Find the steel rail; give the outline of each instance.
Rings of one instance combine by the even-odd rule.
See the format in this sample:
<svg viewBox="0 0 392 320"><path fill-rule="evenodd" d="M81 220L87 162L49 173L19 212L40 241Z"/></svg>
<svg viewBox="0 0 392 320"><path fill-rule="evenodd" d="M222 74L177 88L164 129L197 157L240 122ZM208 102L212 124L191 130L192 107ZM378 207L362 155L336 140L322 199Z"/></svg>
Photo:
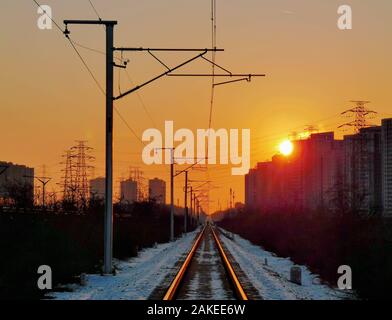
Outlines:
<svg viewBox="0 0 392 320"><path fill-rule="evenodd" d="M206 228L209 227L210 228L218 248L218 250L222 260L229 279L233 286L235 293L239 300L249 300L231 264L226 255L218 237L214 229L211 225L205 225L203 229L198 236L196 240L176 276L170 285L163 298L163 300L174 300L177 294L179 288L183 280L187 270L191 263L195 253L196 252L205 233Z"/></svg>
<svg viewBox="0 0 392 320"><path fill-rule="evenodd" d="M224 251L219 239L216 234L213 227L211 227L211 230L214 238L218 247L218 249L225 267L233 286L238 298L241 300L249 300L235 272Z"/></svg>
<svg viewBox="0 0 392 320"><path fill-rule="evenodd" d="M182 281L189 266L196 251L197 250L202 239L205 231L206 230L206 226L205 225L203 229L200 233L190 251L176 276L172 282L163 299L164 300L173 300Z"/></svg>

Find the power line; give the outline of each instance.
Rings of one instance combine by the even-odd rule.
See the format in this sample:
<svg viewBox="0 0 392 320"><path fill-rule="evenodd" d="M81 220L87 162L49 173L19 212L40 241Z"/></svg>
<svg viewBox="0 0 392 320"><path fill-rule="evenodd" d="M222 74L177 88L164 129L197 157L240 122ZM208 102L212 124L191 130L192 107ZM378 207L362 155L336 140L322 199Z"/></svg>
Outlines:
<svg viewBox="0 0 392 320"><path fill-rule="evenodd" d="M145 143L136 133L128 123L122 115L118 110L116 106L114 106L114 110L117 114L127 127L138 140L144 145L145 145Z"/></svg>
<svg viewBox="0 0 392 320"><path fill-rule="evenodd" d="M71 40L73 43L75 45L86 50L106 56L106 54L105 52L98 49L89 47L85 45L79 43L73 40ZM116 57L113 58L120 62L123 62L123 59Z"/></svg>
<svg viewBox="0 0 392 320"><path fill-rule="evenodd" d="M115 106L114 105L114 109L117 114L127 127L138 140L144 145L146 144L140 138L129 124ZM139 94L138 92L137 95L142 106L148 116L154 125L156 127L155 123L147 109L142 99ZM100 15L91 0L88 0L91 6L99 20L99 21L103 21ZM118 86L119 94L121 94L121 78L120 80L121 72L122 67L119 71L118 76ZM102 53L106 56L106 53L93 49L85 47L85 49L90 50L97 53ZM131 77L130 76L127 70L125 70L129 81L132 83ZM116 59L122 62L123 60L123 55L122 57L123 52L121 52L121 58L119 58L113 57Z"/></svg>
<svg viewBox="0 0 392 320"><path fill-rule="evenodd" d="M141 96L137 91L136 94L146 114L149 118L154 126L154 127L158 127L157 126L146 105L143 100ZM134 84L131 78L127 69L125 69L126 75L130 83L134 86Z"/></svg>
<svg viewBox="0 0 392 320"><path fill-rule="evenodd" d="M88 65L79 52L75 46L73 42L69 37L69 35L66 35L67 38L78 56L88 72L95 82L98 88L102 93L102 94L106 96L105 90L103 88ZM140 143L141 142L144 146L145 144L141 138L139 137L135 131L126 120L115 105L114 106L114 110L125 125L130 131L137 139ZM147 110L145 107L145 111L149 114Z"/></svg>
<svg viewBox="0 0 392 320"><path fill-rule="evenodd" d="M264 140L267 138L277 137L283 135L287 134L287 132L283 132L283 131L279 133L277 132L266 135L260 136L252 136L252 140ZM318 124L325 121L338 117L342 114L341 113L337 113L335 114L325 118L319 119L315 121L312 121L312 123ZM307 124L302 124L302 125L288 129L287 131L292 131L304 128Z"/></svg>
<svg viewBox="0 0 392 320"><path fill-rule="evenodd" d="M138 92L137 94L138 98L144 110L149 118L152 122L155 127L156 127L156 125L144 102ZM93 52L101 54L106 55L106 53L102 51L82 45L78 44L77 45L87 50L89 50ZM100 15L91 0L88 0L91 6L99 20L102 21L102 19ZM120 117L124 122L130 129L135 136L136 134L134 131L125 120L119 112L117 109L116 111ZM120 79L121 75L121 69L119 69L118 78L118 88L120 95L121 93L121 83ZM127 70L125 69L127 77L130 83L133 84L133 82ZM119 61L123 62L122 51L121 53L121 58L115 57L113 57ZM137 139L141 141L139 137L137 135Z"/></svg>
<svg viewBox="0 0 392 320"><path fill-rule="evenodd" d="M72 40L70 39L68 34L66 34L66 37L69 41L72 47L88 72L93 79L99 89L102 93L104 95L106 95L105 91L99 82L90 68L77 49L74 44Z"/></svg>
<svg viewBox="0 0 392 320"><path fill-rule="evenodd" d="M40 4L35 0L31 0L37 5L37 7L41 9L45 14L55 25L59 31L63 32L62 28L58 25L56 21L48 14L47 14L46 10L44 10Z"/></svg>
<svg viewBox="0 0 392 320"><path fill-rule="evenodd" d="M70 43L86 69L89 73L97 85L98 89L102 92L102 94L106 96L106 95L105 91L96 78L92 71L79 52L67 34L66 36L70 42ZM139 141L144 145L146 145L145 144L142 139L138 136L134 130L129 124L120 112L116 106L114 106L114 110L117 114L119 117L130 131L137 139Z"/></svg>
<svg viewBox="0 0 392 320"><path fill-rule="evenodd" d="M102 87L85 61L82 56L77 49L73 41L70 37L66 30L63 30L55 20L49 15L48 14L36 0L31 0L40 8L41 8L46 15L55 25L60 32L65 35L65 36L71 45L73 49L83 64L86 69L97 85L100 91L105 95L105 92Z"/></svg>
<svg viewBox="0 0 392 320"><path fill-rule="evenodd" d="M102 21L102 20L97 10L91 0L89 0L87 1L91 4L90 5L94 11L100 21Z"/></svg>
<svg viewBox="0 0 392 320"><path fill-rule="evenodd" d="M58 23L43 10L41 6L36 0L32 0L36 5L42 9L43 11L55 25L60 32L65 35L71 46L77 55L87 71L90 75L96 84L100 92L104 95L106 95L106 93L102 86L97 79L92 70L82 56L76 47L77 46L81 47L88 50L106 55L107 54L96 49L90 48L84 45L78 43L72 40L68 33L60 27ZM144 143L121 114L114 105L114 109L120 118L135 137L144 145ZM90 0L90 4L94 7L92 3Z"/></svg>

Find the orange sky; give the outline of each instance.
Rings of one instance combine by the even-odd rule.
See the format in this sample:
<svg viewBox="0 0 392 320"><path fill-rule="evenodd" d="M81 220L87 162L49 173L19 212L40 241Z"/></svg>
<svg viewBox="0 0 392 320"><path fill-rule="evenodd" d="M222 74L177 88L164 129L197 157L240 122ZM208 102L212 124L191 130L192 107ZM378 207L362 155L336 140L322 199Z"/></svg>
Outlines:
<svg viewBox="0 0 392 320"><path fill-rule="evenodd" d="M348 100L359 99L372 100L371 106L385 118L392 112L389 104L392 68L389 62L392 54L392 19L392 2L388 0L337 1L333 0L218 0L217 44L226 51L217 55L217 62L235 72L267 73L267 78L254 79L251 84L243 83L217 87L213 118L213 128L250 128L252 139L251 164L268 159L276 152L278 144L294 129L299 130L307 124L318 125L321 130L334 130L339 123L346 121L336 116L349 106ZM104 167L104 98L62 35L56 30L38 30L36 23L38 15L33 1L2 0L0 4L2 15L0 22L1 31L0 116L1 140L0 159L36 167L39 175L41 164L47 164L47 173L55 178L48 189L55 188L61 174L60 155L77 140L87 139L95 150L96 175L102 175ZM114 0L94 0L101 17L120 21L115 31L115 46L210 47L210 1L150 0L138 1ZM164 78L138 92L152 116L152 122L146 114L137 95L131 95L116 103L119 110L140 137L145 129L157 126L162 129L165 120L174 120L176 128L206 128L208 124L210 79ZM144 167L140 154L142 146L116 116L115 121L115 168L116 182L122 175L127 176L129 166L140 166L148 178L156 177L168 178L169 166ZM231 166L215 166L208 174L192 172L191 179L212 179L216 188L211 191L211 211L218 209L218 201L224 208L227 203L230 185L236 191L236 200L244 201L243 177L232 177L230 173ZM51 5L55 21L96 18L87 0L58 1L46 0L43 4ZM131 60L128 69L134 83L140 83L163 70L148 54L134 53L125 55ZM71 27L73 40L104 51L104 32L101 27ZM354 18L352 31L337 30L337 7L342 4L352 4ZM100 82L104 84L104 56L81 49L81 53L94 71ZM189 54L160 54L161 58L171 65L188 58ZM197 62L183 71L208 72L211 68L203 62ZM175 199L182 198L183 177L177 180ZM121 78L122 91L131 85L123 72Z"/></svg>

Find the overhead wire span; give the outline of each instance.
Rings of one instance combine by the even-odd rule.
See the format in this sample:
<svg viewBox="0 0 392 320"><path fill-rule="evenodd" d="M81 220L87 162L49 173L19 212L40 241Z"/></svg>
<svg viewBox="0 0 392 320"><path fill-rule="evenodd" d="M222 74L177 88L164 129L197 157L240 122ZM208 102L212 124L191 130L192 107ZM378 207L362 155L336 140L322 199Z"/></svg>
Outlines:
<svg viewBox="0 0 392 320"><path fill-rule="evenodd" d="M134 130L128 123L119 111L117 107L115 105L114 107L114 111L116 112L119 117L127 127L138 140L141 144L146 145L146 143L138 136Z"/></svg>
<svg viewBox="0 0 392 320"><path fill-rule="evenodd" d="M92 70L87 63L83 57L77 49L76 46L79 46L89 50L94 51L98 53L102 53L106 55L107 54L80 44L72 40L67 30L63 30L55 20L49 15L47 13L42 7L36 0L32 0L37 6L43 10L43 11L61 33L65 35L66 38L82 63L85 68L97 86L97 87L102 94L106 96L106 93L102 86L97 79ZM114 105L114 109L126 126L137 139L144 145L146 144L142 140L136 133L125 119L117 109Z"/></svg>
<svg viewBox="0 0 392 320"><path fill-rule="evenodd" d="M32 0L37 6L37 7L41 8L48 18L54 23L56 27L61 33L65 35L66 39L68 40L71 45L71 46L79 58L90 75L93 79L100 91L105 95L105 92L103 88L84 59L76 47L76 42L73 41L69 35L69 31L68 33L67 30L63 30L55 20L49 15L48 14L36 0ZM77 44L81 46L83 45Z"/></svg>
<svg viewBox="0 0 392 320"><path fill-rule="evenodd" d="M136 92L138 98L144 110L151 121L153 123L154 127L157 127L143 100L138 92ZM122 68L119 68L118 75L118 87L119 95L121 95L121 72ZM92 8L100 21L102 21L102 19L100 15L91 0L88 0ZM134 83L133 82L126 68L125 72L128 79L130 83ZM121 51L121 58L115 57L113 58L116 59L122 62L124 61L123 55L123 51ZM89 48L85 48L99 53L102 53L106 55L106 53L96 50ZM116 111L122 120L125 121L125 120L122 116L118 110L116 110ZM132 128L126 122L126 124L134 134L136 134ZM140 140L144 145L144 143L138 136L138 140ZM151 54L150 50L149 53Z"/></svg>
<svg viewBox="0 0 392 320"><path fill-rule="evenodd" d="M37 6L37 7L41 9L45 14L55 25L58 30L62 32L64 31L59 25L42 7L36 0L32 0Z"/></svg>
<svg viewBox="0 0 392 320"><path fill-rule="evenodd" d="M91 4L90 5L100 21L102 21L102 19L99 14L97 10L91 0L89 0L87 1Z"/></svg>
<svg viewBox="0 0 392 320"><path fill-rule="evenodd" d="M69 35L66 35L66 36L70 43L73 48L83 64L88 72L91 76L97 85L97 86L103 95L106 96L106 92L105 91L98 81L91 69L81 55L69 37ZM117 107L113 103L113 108L114 110L121 120L130 131L136 138L136 139L144 145L146 145L145 144L141 138L137 135L135 131L129 124L120 112Z"/></svg>
<svg viewBox="0 0 392 320"><path fill-rule="evenodd" d="M120 112L113 102L113 108L116 113L119 117L120 119L130 131L137 139L141 144L145 145L144 141L137 135L135 131L129 124L124 117ZM100 15L91 0L88 0L89 3L99 20L99 21L103 21ZM119 94L121 94L121 77L120 73L122 68L119 68L118 75L118 86ZM125 61L123 59L123 52L121 52L121 58L119 58L113 57L121 62ZM93 51L100 53L97 49Z"/></svg>
<svg viewBox="0 0 392 320"><path fill-rule="evenodd" d="M106 55L106 53L97 49L86 46L75 41L71 39L70 40L74 45L82 48L99 54ZM136 94L139 100L142 107L151 121L155 128L156 127L157 127L151 115L147 109L147 106L138 92L136 92ZM119 68L118 79L119 84L118 85L118 89L121 95L121 90L120 85L121 81L120 77L120 73L122 68ZM121 52L121 57L114 57L117 61L122 62L126 60L123 56L123 52ZM128 71L125 68L125 72L129 82L133 85L133 82L130 76Z"/></svg>
<svg viewBox="0 0 392 320"><path fill-rule="evenodd" d="M103 88L84 59L76 47L76 42L75 42L70 38L69 33L67 30L63 30L59 25L42 7L36 0L32 0L37 6L37 7L41 8L48 18L53 22L56 27L61 33L65 35L66 39L68 40L71 45L71 46L79 58L90 75L93 79L100 91L104 94L105 94L105 92ZM77 44L81 46L83 45Z"/></svg>
<svg viewBox="0 0 392 320"><path fill-rule="evenodd" d="M89 47L85 45L79 43L74 40L71 39L75 46L82 48L86 50L106 56L106 52L102 51L98 49ZM115 57L113 58L120 62L123 62L124 60L124 59L113 56Z"/></svg>
<svg viewBox="0 0 392 320"><path fill-rule="evenodd" d="M263 140L272 140L275 138L279 138L279 136L287 135L288 132L298 130L304 129L307 124L306 123L304 124L296 127L290 128L286 131L282 131L260 136L252 136L251 139L256 141ZM328 117L314 121L310 121L311 123L316 124L327 121L340 116L340 113L338 113ZM332 124L326 125L329 127L335 124L336 124L336 122L330 123Z"/></svg>
<svg viewBox="0 0 392 320"><path fill-rule="evenodd" d="M104 96L105 95L106 95L105 91L99 82L90 68L87 63L77 49L72 41L69 37L69 35L66 35L66 37L69 41L69 42L86 69L95 82L97 86Z"/></svg>
<svg viewBox="0 0 392 320"><path fill-rule="evenodd" d="M138 98L142 107L144 110L146 114L156 129L157 127L157 126L154 120L145 103L140 94L136 90L136 95ZM127 77L129 82L134 86L135 85L133 81L132 80L131 76L130 76L128 71L125 68L125 73Z"/></svg>

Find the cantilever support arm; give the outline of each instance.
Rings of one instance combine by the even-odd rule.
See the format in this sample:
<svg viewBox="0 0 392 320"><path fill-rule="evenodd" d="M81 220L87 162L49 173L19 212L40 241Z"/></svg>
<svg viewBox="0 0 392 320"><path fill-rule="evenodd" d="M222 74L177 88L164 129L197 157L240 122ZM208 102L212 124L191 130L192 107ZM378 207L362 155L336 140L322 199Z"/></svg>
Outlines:
<svg viewBox="0 0 392 320"><path fill-rule="evenodd" d="M182 74L176 73L178 74L171 74L168 76L178 76L185 77L183 76L194 77L213 77L211 76L218 77L245 77L249 78L256 77L264 77L267 75L263 74L213 74Z"/></svg>
<svg viewBox="0 0 392 320"><path fill-rule="evenodd" d="M116 97L113 97L113 100L117 100L133 92L138 90L143 87L159 79L164 76L169 75L170 75L170 73L199 58L206 54L209 51L206 49L201 53L176 66L161 74L147 81L140 85L138 85L131 89L123 93Z"/></svg>
<svg viewBox="0 0 392 320"><path fill-rule="evenodd" d="M227 84L244 81L250 82L253 76L254 77L264 77L267 75L263 74L234 74L230 73L226 74L182 74L176 73L178 74L168 74L168 76L176 77L220 77L235 78L239 78L237 79L229 80L216 83L213 84L214 87Z"/></svg>
<svg viewBox="0 0 392 320"><path fill-rule="evenodd" d="M115 51L145 51L152 52L150 51L173 52L205 52L203 51L212 52L220 52L224 51L224 49L214 48L154 48L134 47L116 47L112 49Z"/></svg>
<svg viewBox="0 0 392 320"><path fill-rule="evenodd" d="M213 85L214 87L227 84L238 82L245 81L249 82L251 81L250 77L245 77L247 78L241 78L233 80L225 81L217 83L214 83Z"/></svg>
<svg viewBox="0 0 392 320"><path fill-rule="evenodd" d="M117 21L113 20L69 20L69 19L63 21L65 25L72 24L76 24L89 25L87 24L94 25L98 24L105 25L116 25L117 23Z"/></svg>
<svg viewBox="0 0 392 320"><path fill-rule="evenodd" d="M196 162L185 169L182 170L177 172L174 176L175 177L176 177L185 172L191 169L201 162L202 161L206 159L204 158L200 158L200 159L196 161Z"/></svg>

